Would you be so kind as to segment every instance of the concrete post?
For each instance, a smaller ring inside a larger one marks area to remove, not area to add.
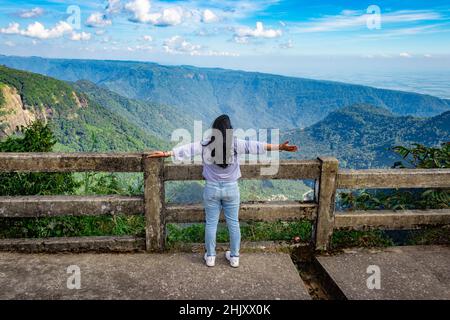
[[[318,158],[321,162],[321,172],[319,181],[318,210],[317,218],[315,228],[314,241],[316,250],[326,250],[330,248],[332,233],[333,235],[334,221],[334,206],[337,182],[338,164],[338,159],[331,157],[320,157]]]
[[[163,251],[165,247],[165,205],[164,178],[163,179],[164,169],[164,159],[153,159],[145,157],[148,154],[144,154],[143,157],[144,179],[144,209],[146,224],[146,251]]]

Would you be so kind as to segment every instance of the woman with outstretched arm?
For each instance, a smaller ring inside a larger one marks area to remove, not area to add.
[[[205,243],[206,251],[204,258],[207,266],[211,267],[215,266],[216,246],[216,233],[221,209],[223,209],[230,237],[230,250],[225,252],[225,256],[232,267],[239,267],[240,236],[239,215],[240,197],[239,188],[237,182],[241,175],[238,157],[241,154],[261,154],[267,151],[281,151],[294,152],[298,150],[297,146],[291,145],[287,142],[280,144],[271,144],[254,141],[241,140],[233,136],[230,118],[226,115],[221,115],[213,122],[212,129],[213,133],[210,138],[204,141],[191,143],[177,147],[170,151],[156,151],[150,154],[150,158],[172,157],[176,161],[183,161],[192,158],[197,155],[202,155],[203,175],[206,181],[203,196],[206,220],[205,233]]]

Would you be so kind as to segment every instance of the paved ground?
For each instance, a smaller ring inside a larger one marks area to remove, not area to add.
[[[402,247],[394,247],[381,250],[371,250],[365,249],[347,250],[345,253],[331,256],[320,256],[316,258],[345,296],[349,299],[441,299],[450,300],[450,246],[404,246]],[[379,266],[381,289],[367,289],[367,279],[375,273],[367,273],[369,265]]]
[[[231,268],[223,256],[218,256],[215,268],[209,268],[204,265],[201,255],[191,253],[155,254],[24,254],[1,252],[0,257],[0,299],[311,299],[289,255],[282,253],[244,253],[241,258],[241,265],[238,269]],[[81,272],[81,289],[67,289],[68,278],[73,274],[66,273],[69,265],[77,265]]]

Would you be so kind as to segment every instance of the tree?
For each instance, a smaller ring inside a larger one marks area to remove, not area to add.
[[[346,208],[351,209],[363,210],[384,209],[425,209],[438,208],[436,209],[448,208],[450,204],[450,189],[407,189],[405,190],[381,191],[367,191],[343,193],[340,194],[341,205]],[[442,143],[440,147],[429,147],[419,144],[413,144],[411,148],[400,146],[393,147],[393,151],[402,156],[402,161],[395,162],[393,168],[423,168],[427,169],[436,168],[450,168],[450,142]]]
[[[447,143],[442,143],[440,148],[428,147],[424,146],[420,144],[413,144],[413,148],[409,148],[402,146],[397,146],[393,148],[395,152],[402,156],[403,160],[398,162],[394,163],[394,168],[403,168],[407,167],[418,168],[450,168],[450,142],[445,142]]]
[[[0,196],[31,195],[67,194],[73,192],[79,186],[71,173],[0,173]],[[42,121],[38,120],[27,127],[21,126],[18,134],[9,136],[0,143],[0,152],[51,152],[56,141],[49,125]]]

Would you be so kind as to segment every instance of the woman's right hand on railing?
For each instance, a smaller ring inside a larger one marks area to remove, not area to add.
[[[169,157],[173,154],[172,153],[171,151],[153,151],[146,157],[151,158],[164,158]]]
[[[289,141],[287,141],[281,144],[266,144],[265,148],[269,151],[282,151],[293,152],[297,152],[299,148],[295,145],[289,145]]]
[[[279,150],[282,151],[293,152],[297,152],[298,150],[298,146],[294,145],[289,145],[289,141],[285,141],[285,142],[279,145]]]

